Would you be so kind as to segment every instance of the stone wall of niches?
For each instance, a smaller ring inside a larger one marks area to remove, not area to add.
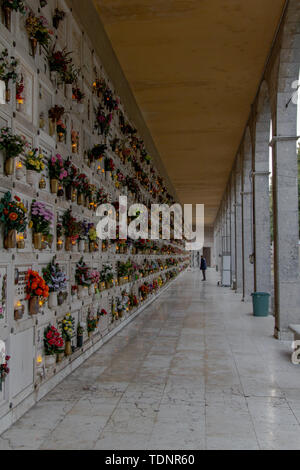
[[[3,10],[0,28],[0,53],[5,49],[19,61],[18,73],[24,87],[20,99],[13,81],[9,82],[10,96],[5,104],[0,105],[0,128],[9,127],[14,134],[24,136],[30,147],[14,160],[12,175],[5,172],[5,153],[0,154],[0,198],[9,191],[13,196],[18,196],[28,211],[29,218],[33,199],[43,202],[54,215],[50,240],[43,239],[41,247],[34,248],[32,230],[28,226],[15,248],[4,248],[4,224],[1,222],[0,253],[0,339],[5,342],[6,353],[12,357],[9,362],[10,372],[2,383],[0,393],[0,419],[4,420],[27,400],[27,405],[6,422],[11,422],[37,400],[40,388],[76,360],[95,344],[125,321],[147,302],[157,296],[162,288],[189,265],[189,257],[181,244],[160,241],[148,247],[130,245],[123,247],[112,241],[105,245],[98,241],[91,251],[89,243],[79,245],[78,240],[66,250],[65,234],[58,234],[57,227],[64,213],[70,208],[77,221],[95,224],[96,193],[111,202],[117,201],[120,194],[128,195],[129,202],[166,202],[171,199],[153,163],[149,163],[140,135],[134,131],[134,123],[129,123],[126,112],[101,64],[101,57],[96,56],[86,34],[75,21],[64,2],[26,1],[27,13],[12,12],[10,23],[6,28]],[[72,51],[71,57],[75,66],[81,69],[76,85],[85,95],[81,103],[76,101],[72,90],[50,73],[48,59],[44,50],[38,44],[35,55],[24,24],[30,11],[45,17],[53,30],[52,42],[57,50]],[[67,289],[60,305],[50,308],[47,301],[42,304],[37,315],[30,315],[26,298],[26,274],[30,268],[41,273],[54,256],[67,278]],[[63,185],[57,193],[51,191],[47,162],[55,154],[60,154],[64,161],[69,160],[94,188],[93,198],[78,205],[77,195],[68,201]],[[61,332],[63,318],[68,312],[74,319],[71,355],[60,357],[61,362],[47,367],[43,341],[45,328],[52,324]],[[114,274],[112,283],[102,283],[97,290],[92,289],[87,296],[78,295],[76,288],[76,266],[82,256],[89,269],[100,273],[106,264],[110,265]],[[101,104],[106,113],[102,94],[95,92],[96,79],[104,80],[111,90],[118,109],[113,110],[109,132],[106,136],[95,127],[97,109]],[[32,179],[25,167],[26,152],[36,147],[43,156],[45,170]],[[96,329],[89,336],[85,327],[82,346],[78,347],[77,338],[78,323],[86,323],[88,318],[95,318],[103,308],[108,314],[98,318]],[[66,135],[60,138],[48,112],[56,105],[65,109],[61,119],[66,128]],[[118,299],[122,298],[122,292],[136,296],[139,305],[126,304],[122,315],[115,315]],[[86,155],[96,144],[105,144],[107,148],[103,157],[91,162]],[[126,263],[129,259],[135,270],[126,276],[118,276],[118,262]],[[66,14],[57,29],[52,27],[55,7]],[[156,287],[143,297],[140,288],[145,282]],[[113,172],[105,171],[105,157],[113,161]]]

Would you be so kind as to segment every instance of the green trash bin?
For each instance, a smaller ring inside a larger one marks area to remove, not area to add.
[[[269,314],[269,302],[270,294],[262,292],[261,292],[252,293],[253,308],[253,312],[255,317],[267,317]]]

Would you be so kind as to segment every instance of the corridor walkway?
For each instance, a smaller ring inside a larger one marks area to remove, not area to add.
[[[46,397],[0,438],[0,449],[189,449],[300,449],[300,368],[291,364],[290,357],[290,344],[277,342],[273,337],[273,318],[255,319],[251,314],[251,304],[241,302],[240,297],[228,289],[218,287],[215,271],[208,271],[208,283],[200,282],[200,272],[189,272],[182,276],[154,303],[124,330],[116,336]]]

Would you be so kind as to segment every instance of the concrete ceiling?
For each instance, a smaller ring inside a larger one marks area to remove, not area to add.
[[[182,203],[205,203],[206,225],[213,224],[245,126],[284,5],[285,0],[94,0],[101,19],[156,145],[169,176]]]

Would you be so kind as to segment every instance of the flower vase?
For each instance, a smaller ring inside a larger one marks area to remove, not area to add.
[[[43,239],[42,233],[35,233],[33,234],[33,238],[34,248],[37,250],[41,250],[42,248],[42,241],[43,243],[42,237]]]
[[[66,237],[65,244],[65,251],[70,251],[71,247],[71,237]]]
[[[7,7],[3,7],[3,11],[5,27],[10,31],[11,29],[11,15],[12,11],[11,8]]]
[[[65,189],[66,199],[69,201],[73,200],[72,199],[72,194],[73,190],[72,185],[68,185],[68,187],[67,185]]]
[[[55,131],[56,124],[55,119],[50,118],[49,121],[49,134],[52,138],[53,135],[54,137]]]
[[[37,49],[38,42],[36,38],[30,38],[31,54],[33,58],[35,58]]]
[[[66,356],[70,356],[72,354],[72,350],[71,341],[66,341],[65,346],[65,354]]]
[[[77,347],[80,348],[83,346],[83,335],[79,335],[81,336],[77,336]]]
[[[37,183],[38,177],[39,177],[39,173],[33,170],[27,170],[26,173],[26,181],[29,185],[34,187]]]
[[[80,285],[78,287],[78,298],[81,299],[84,297],[84,286]]]
[[[48,368],[53,367],[56,363],[56,355],[48,355],[46,356],[45,357],[45,367]]]
[[[77,204],[80,205],[84,205],[85,203],[85,197],[83,193],[79,193],[81,194],[78,194],[77,200]]]
[[[64,352],[60,352],[62,353],[57,353],[56,357],[56,361],[57,363],[61,363],[64,357]]]
[[[53,309],[57,308],[58,304],[58,293],[56,292],[50,292],[49,294],[48,301],[48,305],[49,309]]]
[[[56,179],[51,179],[50,183],[51,189],[51,193],[53,194],[57,194],[59,185],[59,181]]]
[[[8,157],[10,158],[6,158],[5,163],[5,172],[6,176],[9,176],[14,174],[15,160],[13,157]]]
[[[66,83],[65,86],[65,95],[67,99],[71,101],[72,100],[73,92],[73,85],[68,83]]]
[[[37,315],[39,312],[40,306],[39,302],[39,298],[38,296],[34,296],[29,299],[29,314],[32,315]]]
[[[4,245],[5,249],[12,249],[16,247],[17,239],[16,234],[16,230],[9,230],[6,236],[4,241]]]
[[[79,251],[83,253],[85,250],[85,240],[80,240],[79,245]]]
[[[59,292],[58,295],[58,306],[59,306],[63,305],[65,298],[65,296],[63,292]]]

